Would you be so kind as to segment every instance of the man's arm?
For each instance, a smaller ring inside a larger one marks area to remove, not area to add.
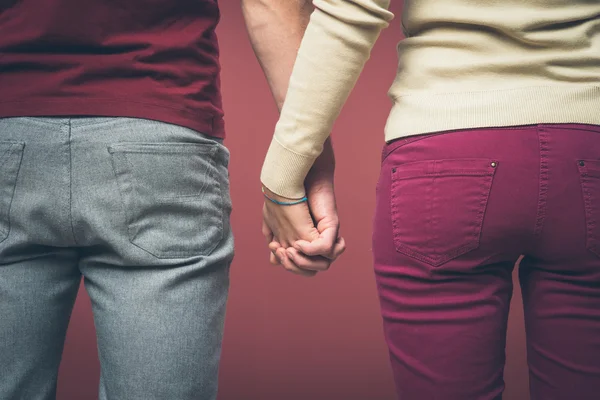
[[[286,94],[300,44],[314,8],[311,0],[241,0],[242,9],[251,43],[259,63],[263,69],[278,109],[281,110]],[[288,231],[294,234],[289,238],[277,238],[267,225],[263,227],[265,235],[271,240],[277,240],[270,243],[274,254],[279,248],[279,260],[272,258],[273,263],[283,262],[287,270],[304,275],[313,275],[315,271],[328,268],[331,261],[319,257],[310,259],[296,252],[294,254],[294,261],[288,259],[284,249],[277,241],[281,240],[288,247],[294,239],[318,239],[318,235],[325,229],[330,230],[330,226],[318,225],[316,230],[307,208],[301,204],[292,210],[274,206],[270,203],[265,205],[265,213],[292,212],[294,218],[288,218],[292,226]],[[331,189],[330,193],[319,194],[320,202],[317,211],[323,209],[330,213],[329,219],[333,218],[337,233],[337,213],[329,210],[335,211],[335,200]],[[334,251],[325,245],[322,252],[340,254],[344,248],[343,240]],[[332,186],[333,171],[328,171],[329,182]],[[284,199],[269,191],[265,188],[272,198]],[[326,185],[322,182],[318,185],[314,184],[315,190]],[[333,160],[329,160],[330,167],[333,168]],[[317,250],[313,255],[319,255]],[[295,262],[302,267],[295,266]],[[322,193],[327,191],[319,189]]]
[[[300,44],[313,9],[312,0],[241,0],[242,9],[251,43],[258,60],[264,72],[278,108],[280,111],[288,88],[289,80]]]

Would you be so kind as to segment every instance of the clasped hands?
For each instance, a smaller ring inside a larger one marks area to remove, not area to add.
[[[315,162],[305,181],[306,195],[309,201],[294,205],[280,205],[265,199],[263,210],[263,226],[262,231],[268,243],[271,263],[275,265],[281,265],[287,270],[293,273],[305,276],[315,276],[318,272],[327,270],[330,266],[344,251],[346,246],[343,238],[339,236],[339,224],[333,184],[333,172],[334,168],[333,153],[326,145],[326,150]],[[289,200],[280,197],[264,188],[265,194],[270,198],[281,201]]]

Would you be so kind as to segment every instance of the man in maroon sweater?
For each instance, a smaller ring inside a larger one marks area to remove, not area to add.
[[[93,305],[101,367],[100,398],[104,400],[214,399],[233,244],[229,220],[231,207],[227,167],[229,154],[222,142],[225,135],[219,83],[219,52],[215,30],[220,16],[217,0],[0,0],[0,400],[43,400],[55,398],[57,373],[69,318],[82,275]],[[295,55],[312,8],[309,0],[242,0],[250,37],[278,105],[282,103]],[[331,260],[306,257],[303,268],[323,269]],[[329,170],[320,184],[331,181]],[[320,203],[332,205],[331,197]]]

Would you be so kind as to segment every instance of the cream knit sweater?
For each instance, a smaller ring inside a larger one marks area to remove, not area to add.
[[[405,0],[402,22],[406,37],[398,47],[400,61],[397,75],[389,93],[393,103],[384,134],[387,141],[407,136],[457,129],[542,123],[577,123],[600,124],[600,0]],[[314,161],[319,155],[336,119],[359,76],[381,31],[394,16],[388,11],[390,0],[313,0],[315,8],[299,51],[286,98],[263,169],[261,179],[264,185],[275,193],[288,198],[301,198],[304,194],[303,182]]]

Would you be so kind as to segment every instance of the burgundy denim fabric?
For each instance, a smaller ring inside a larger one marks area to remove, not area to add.
[[[399,400],[500,400],[504,387],[503,375],[508,312],[513,289],[512,271],[521,254],[520,279],[524,302],[532,400],[595,400],[600,398],[600,127],[574,124],[464,130],[401,139],[385,146],[377,197],[373,242],[375,269],[386,336]]]

